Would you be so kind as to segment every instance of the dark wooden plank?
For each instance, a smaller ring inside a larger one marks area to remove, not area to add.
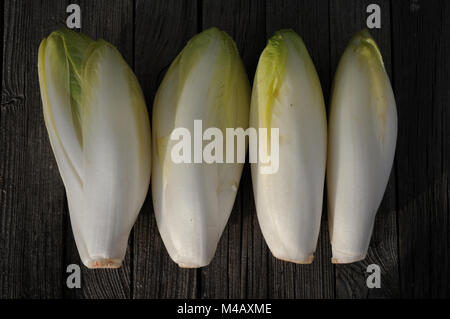
[[[279,1],[275,0],[267,0],[267,38],[271,37],[276,31],[286,28],[293,29],[301,36],[315,64],[323,89],[325,101],[328,101],[329,90],[330,86],[329,48],[328,1],[324,0],[317,1],[313,0],[302,1],[288,0]],[[298,265],[277,260],[269,252],[269,296],[275,298],[334,298],[334,270],[331,264],[331,255],[326,214],[326,202],[325,200],[322,216],[321,229],[314,262],[310,265]]]
[[[405,2],[392,1],[393,19],[394,76],[399,118],[399,132],[397,146],[397,177],[398,187],[400,276],[402,296],[410,298],[448,297],[450,287],[449,204],[449,188],[450,149],[449,145],[450,93],[448,88],[450,69],[450,22],[448,18],[450,11],[449,1]]]
[[[2,95],[0,113],[0,281],[0,298],[57,298],[62,296],[63,273],[62,264],[63,257],[64,225],[65,203],[64,190],[48,139],[43,117],[37,70],[38,52],[40,41],[65,20],[65,1],[22,1],[4,1],[4,19]]]
[[[439,246],[439,251],[436,251],[435,257],[432,263],[441,265],[437,268],[433,268],[431,282],[436,288],[432,290],[432,297],[445,298],[450,298],[450,220],[449,216],[450,212],[450,114],[450,92],[449,88],[450,60],[450,21],[448,18],[450,15],[450,6],[447,1],[441,13],[443,20],[439,37],[437,55],[437,59],[440,65],[436,70],[436,80],[435,85],[436,91],[435,98],[435,102],[439,107],[440,114],[434,117],[436,121],[441,121],[436,125],[441,127],[441,140],[442,144],[441,181],[436,189],[438,196],[437,195],[438,208],[434,209],[435,215],[435,223],[443,223],[439,227],[444,228],[442,236],[440,231],[437,235],[433,233],[432,245]]]
[[[394,167],[382,202],[376,216],[375,224],[368,253],[366,259],[363,261],[346,265],[336,265],[336,298],[386,298],[399,296],[397,233],[396,218],[396,190],[395,171]],[[368,5],[375,2],[366,0],[349,2],[330,2],[330,40],[332,75],[336,70],[339,60],[352,37],[363,28],[367,28],[366,22],[368,15],[366,11]],[[370,32],[379,46],[387,71],[391,76],[391,45],[390,0],[376,1],[381,9],[381,29],[370,29]],[[381,289],[369,289],[366,284],[367,268],[369,264],[378,264],[381,269]]]
[[[312,265],[296,265],[275,260],[271,255],[262,237],[255,211],[249,166],[245,167],[234,209],[211,265],[201,270],[182,270],[169,259],[157,229],[149,193],[131,238],[124,266],[119,270],[88,270],[82,266],[82,289],[70,290],[65,287],[66,266],[72,263],[81,264],[73,239],[67,208],[65,193],[48,139],[43,119],[37,74],[37,49],[42,38],[65,23],[65,8],[70,3],[80,3],[83,16],[82,31],[95,38],[101,37],[117,46],[130,65],[134,67],[145,94],[150,114],[155,92],[168,66],[189,39],[201,29],[216,26],[229,32],[236,41],[251,81],[261,52],[268,37],[280,28],[292,28],[302,36],[315,63],[328,102],[331,81],[340,57],[353,34],[365,26],[367,0],[355,1],[234,0],[230,1],[146,0],[15,1],[7,0],[4,4],[2,91],[0,111],[0,298],[123,298],[262,297],[313,298],[448,297],[450,288],[450,237],[449,233],[450,189],[449,173],[450,167],[450,92],[448,88],[450,69],[450,3],[446,1],[376,1],[382,7],[382,29],[370,30],[380,47],[396,96],[399,119],[399,130],[395,167],[378,213],[369,252],[365,262],[332,267],[325,202],[316,259]],[[382,288],[370,290],[366,286],[366,267],[374,262],[382,268]]]
[[[217,249],[214,259],[209,266],[202,269],[201,286],[201,297],[206,298],[257,298],[266,297],[267,285],[265,281],[267,274],[267,250],[257,223],[249,165],[245,165],[234,207]],[[249,79],[252,83],[259,56],[265,45],[266,40],[264,32],[265,26],[265,1],[255,0],[246,0],[218,1],[204,0],[202,12],[202,28],[206,29],[214,26],[227,32],[235,41],[246,68]]]
[[[193,1],[162,0],[152,1],[137,0],[135,11],[135,70],[145,95],[150,115],[155,93],[169,65],[185,45],[188,40],[197,32],[197,3]],[[197,269],[180,269],[169,257],[159,234],[154,216],[151,200],[151,191],[148,196],[137,222],[134,233],[133,280],[134,285],[133,298],[191,298],[197,296]]]
[[[94,39],[102,38],[116,46],[130,66],[133,66],[133,40],[134,22],[133,18],[134,6],[133,0],[97,0],[95,1],[86,0],[82,1],[71,1],[80,5],[82,16],[82,26],[81,31]],[[90,270],[82,266],[82,285],[81,289],[65,290],[65,297],[88,298],[131,298],[131,260],[130,255],[133,249],[132,240],[130,239],[125,259],[120,269],[108,269]],[[67,220],[66,228],[67,244],[64,268],[73,263],[82,265],[79,255],[74,242],[70,221]]]

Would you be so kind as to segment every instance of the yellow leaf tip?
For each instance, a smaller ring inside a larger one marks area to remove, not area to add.
[[[382,56],[378,46],[376,42],[370,33],[368,29],[365,28],[358,32],[352,39],[349,45],[354,48],[354,50],[360,53],[365,55],[370,54],[375,56],[379,61],[384,68],[384,64]]]

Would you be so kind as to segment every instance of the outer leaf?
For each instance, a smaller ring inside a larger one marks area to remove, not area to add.
[[[255,78],[252,97],[250,126],[257,128],[279,128],[279,170],[274,174],[262,174],[260,169],[263,165],[260,161],[252,165],[253,185],[258,219],[265,239],[273,255],[280,259],[297,263],[312,263],[320,226],[326,155],[326,118],[322,91],[316,71],[301,38],[291,30],[283,30],[276,33],[269,41],[259,60]]]
[[[232,209],[242,170],[243,164],[174,164],[171,159],[170,151],[176,142],[169,139],[173,129],[180,127],[187,128],[193,136],[194,120],[202,120],[204,129],[211,127],[221,128],[225,137],[225,128],[241,127],[246,129],[248,125],[249,95],[250,88],[247,77],[233,40],[225,33],[214,28],[202,32],[191,40],[172,64],[157,93],[153,110],[153,168],[152,189],[156,220],[165,245],[172,259],[182,267],[201,267],[207,265],[213,257],[216,247]]]
[[[388,181],[394,157],[397,132],[397,115],[394,97],[389,79],[386,73],[379,49],[367,30],[363,30],[352,39],[342,57],[335,75],[331,106],[329,138],[329,154],[327,172],[327,183],[330,231],[334,263],[349,263],[364,259],[369,245],[375,217]]]
[[[150,137],[150,128],[144,99],[136,78],[120,54],[113,46],[102,40],[95,42],[83,35],[64,29],[54,32],[42,42],[39,51],[39,74],[45,119],[50,139],[67,193],[74,237],[83,263],[90,268],[105,267],[119,267],[125,254],[129,234],[147,193],[151,170]]]

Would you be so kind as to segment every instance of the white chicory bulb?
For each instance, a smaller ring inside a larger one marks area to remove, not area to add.
[[[209,128],[217,128],[222,132],[224,150],[225,144],[226,128],[248,128],[250,96],[250,88],[247,76],[235,44],[230,36],[214,27],[194,36],[173,62],[163,80],[156,95],[153,110],[153,165],[152,190],[156,221],[164,243],[170,256],[180,267],[189,268],[203,267],[209,264],[213,257],[219,240],[229,217],[234,203],[243,167],[242,163],[209,163],[203,158],[201,163],[193,163],[202,156],[201,149],[206,150],[209,144],[218,141],[218,137],[207,138],[195,146],[195,139],[202,138],[202,131],[194,131],[194,120],[200,120],[205,136]],[[189,146],[181,154],[187,155],[183,163],[171,157],[176,151],[181,139],[171,138],[172,132],[178,128],[185,128],[189,135]],[[222,151],[225,162],[226,152]],[[217,147],[216,152],[221,148]]]
[[[279,129],[279,145],[278,150],[270,134],[277,134],[272,130],[268,131],[267,143],[259,137],[259,145],[268,145],[267,150],[273,162],[279,152],[279,164],[274,166],[274,172],[264,172],[264,168],[272,163],[264,164],[261,156],[256,163],[252,164],[252,178],[258,219],[265,239],[272,253],[276,258],[296,263],[307,264],[313,261],[319,232],[322,208],[326,160],[327,125],[323,95],[319,79],[312,61],[301,38],[293,30],[280,30],[270,39],[260,58],[255,77],[251,101],[250,126],[257,128]]]
[[[394,158],[397,132],[397,117],[395,100],[388,76],[385,69],[379,49],[367,30],[363,30],[353,38],[342,56],[335,76],[331,102],[327,178],[330,235],[332,245],[333,263],[349,263],[364,259],[368,249],[376,213],[382,199],[388,181]]]
[[[65,29],[61,29],[52,33],[48,38],[43,40],[40,46],[38,66],[44,117],[50,141],[67,194],[71,222],[76,244],[82,261],[88,268],[119,268],[126,252],[129,234],[144,201],[148,189],[151,169],[151,142],[149,121],[145,101],[137,80],[132,71],[114,46],[102,40],[94,41],[85,35]]]

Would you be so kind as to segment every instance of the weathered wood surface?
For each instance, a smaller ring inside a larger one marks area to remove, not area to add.
[[[114,0],[44,1],[6,0],[4,6],[2,89],[0,116],[0,298],[393,298],[450,297],[450,222],[449,218],[450,176],[450,5],[449,1],[335,0],[196,0]],[[367,4],[378,3],[382,11],[382,28],[370,31],[379,44],[396,96],[399,121],[399,128],[396,158],[388,187],[378,214],[369,252],[365,261],[347,265],[332,266],[325,199],[321,231],[313,265],[295,265],[274,259],[264,241],[256,217],[249,166],[245,168],[232,214],[220,242],[213,262],[207,267],[197,270],[180,269],[170,260],[157,230],[150,192],[133,230],[123,267],[118,270],[82,270],[82,289],[66,289],[66,266],[72,263],[81,264],[73,239],[64,190],[48,140],[43,118],[37,75],[37,49],[42,38],[66,22],[65,8],[70,3],[79,3],[82,9],[82,31],[95,38],[103,38],[117,46],[135,72],[142,86],[150,114],[155,93],[168,66],[189,39],[198,32],[212,26],[226,30],[235,40],[252,83],[259,56],[268,38],[280,28],[292,28],[302,36],[319,73],[326,102],[329,98],[333,76],[340,57],[353,34],[365,27]],[[378,264],[382,271],[381,289],[368,289],[366,285],[366,266],[373,263]]]
[[[196,1],[155,1],[137,0],[135,10],[135,64],[136,74],[142,86],[151,116],[152,104],[157,89],[169,65],[191,37],[197,33],[197,20],[198,6]],[[135,227],[134,236],[135,246],[133,263],[134,267],[133,284],[134,298],[192,298],[197,296],[199,271],[191,269],[180,269],[176,264],[172,262],[164,246],[157,228],[152,206],[151,195],[149,191],[148,197]]]
[[[346,265],[336,265],[336,298],[354,298],[399,297],[398,249],[397,245],[396,206],[396,166],[392,170],[389,183],[381,205],[378,211],[369,251],[364,261]],[[343,51],[356,31],[366,27],[366,15],[360,13],[365,12],[368,5],[375,2],[368,0],[353,2],[348,1],[338,2],[332,0],[330,10],[330,25],[334,26],[330,31],[330,50],[331,68],[333,77]],[[377,42],[382,53],[385,66],[392,80],[391,63],[391,40],[390,1],[376,1],[381,9],[382,29],[371,29],[371,34]],[[369,264],[376,264],[380,266],[382,279],[382,289],[368,289],[365,280],[367,276],[366,269]]]
[[[302,37],[314,63],[317,69],[323,90],[325,101],[329,100],[330,80],[330,43],[328,34],[330,29],[329,12],[329,4],[327,0],[311,0],[305,1],[285,0],[281,1],[273,0],[267,0],[266,27],[266,37],[270,37],[278,30],[288,28],[293,29]],[[331,263],[331,248],[328,233],[328,226],[326,209],[324,209],[321,222],[321,229],[314,262],[310,265],[299,265],[284,262],[274,258],[269,252],[270,262],[269,297],[276,298],[335,298],[335,281],[334,267]],[[324,198],[324,208],[327,206]]]
[[[397,98],[399,119],[403,119],[399,124],[396,165],[397,177],[397,200],[400,285],[402,296],[419,298],[432,297],[448,297],[450,284],[449,218],[450,128],[450,36],[450,21],[448,17],[450,6],[448,1],[437,1],[406,3],[392,1],[393,29],[393,80]]]

